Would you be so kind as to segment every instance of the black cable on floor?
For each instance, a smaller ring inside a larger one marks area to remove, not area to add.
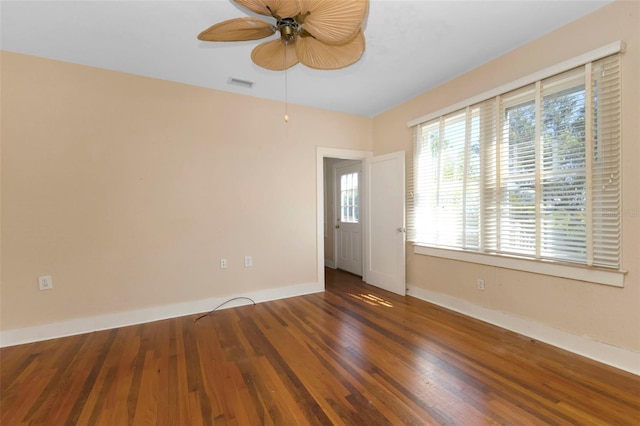
[[[209,315],[219,309],[219,308],[232,301],[240,299],[245,299],[251,301],[253,305],[256,305],[255,301],[248,297],[244,297],[240,296],[241,297],[235,297],[228,300],[215,307],[215,308],[208,312],[202,315],[194,320],[194,323],[203,318]]]

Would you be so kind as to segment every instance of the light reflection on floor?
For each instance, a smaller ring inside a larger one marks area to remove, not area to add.
[[[377,296],[370,294],[366,294],[362,293],[358,295],[351,293],[346,293],[350,296],[356,299],[373,306],[382,306],[392,308],[393,304],[386,300]]]

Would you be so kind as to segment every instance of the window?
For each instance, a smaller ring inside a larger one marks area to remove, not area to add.
[[[415,137],[412,191],[408,207],[411,240],[422,245],[488,254],[503,255],[616,269],[620,269],[620,149],[619,110],[620,104],[619,55],[613,55],[533,83],[415,125]]]
[[[359,219],[358,202],[358,172],[341,175],[340,184],[341,222],[350,223],[358,223]]]

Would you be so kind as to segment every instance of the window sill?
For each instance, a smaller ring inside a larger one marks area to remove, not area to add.
[[[414,253],[424,255],[479,264],[541,274],[618,287],[624,287],[624,277],[627,271],[613,270],[540,260],[534,260],[512,256],[485,254],[462,250],[438,248],[416,244],[414,244]]]

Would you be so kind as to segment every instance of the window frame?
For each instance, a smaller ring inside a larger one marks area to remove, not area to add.
[[[600,284],[623,287],[626,270],[564,262],[559,260],[540,259],[525,257],[521,257],[516,254],[490,253],[459,248],[437,247],[414,243],[414,253],[418,254],[463,261],[565,278]],[[533,85],[548,78],[614,54],[624,52],[624,44],[621,40],[563,62],[466,100],[410,121],[406,126],[413,127],[449,115],[478,104],[491,98],[498,97],[525,87]],[[408,214],[414,209],[412,198],[414,194],[410,193],[408,199]],[[413,183],[413,175],[411,170],[409,188]],[[622,252],[620,252],[620,265],[622,265]],[[498,114],[503,113],[504,109],[498,109]],[[410,218],[408,222],[412,222],[414,218]]]
[[[360,197],[360,172],[353,172],[341,175],[340,182],[337,182],[339,197],[339,209],[340,213],[339,221],[343,223],[357,224],[360,223],[359,201]],[[343,184],[345,184],[346,189],[343,189]],[[345,214],[345,210],[350,213]],[[345,195],[347,199],[345,204]],[[343,182],[344,179],[347,182]]]

